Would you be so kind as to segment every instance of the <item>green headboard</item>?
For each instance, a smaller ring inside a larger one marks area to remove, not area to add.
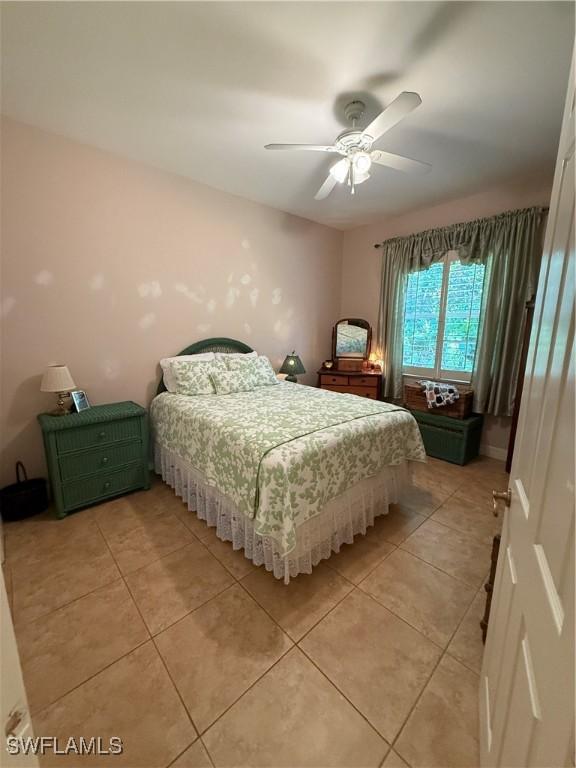
[[[242,342],[228,338],[210,338],[195,343],[181,351],[175,356],[190,355],[208,352],[229,353],[248,353],[253,351],[252,348]],[[156,396],[166,391],[162,377],[157,389]]]

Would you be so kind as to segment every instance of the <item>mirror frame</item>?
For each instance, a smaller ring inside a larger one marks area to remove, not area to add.
[[[335,362],[340,359],[359,360],[368,360],[370,355],[371,348],[372,332],[371,326],[366,320],[359,318],[342,318],[333,326],[332,339],[332,358]],[[356,326],[366,328],[367,332],[366,353],[364,357],[341,355],[336,355],[337,333],[337,329],[339,324],[344,322],[356,325]]]

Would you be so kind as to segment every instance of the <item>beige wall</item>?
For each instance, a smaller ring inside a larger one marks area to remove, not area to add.
[[[492,215],[508,210],[539,205],[547,206],[550,200],[552,177],[538,177],[520,180],[493,188],[480,193],[350,230],[344,233],[343,249],[341,304],[341,317],[365,317],[376,330],[380,289],[380,277],[381,251],[374,248],[374,244],[392,237],[403,236],[425,230]],[[485,422],[482,451],[496,458],[504,458],[509,437],[510,419],[488,417]]]
[[[93,404],[129,399],[148,405],[159,377],[158,360],[201,338],[223,335],[243,340],[278,364],[295,347],[309,373],[302,379],[313,382],[318,364],[330,354],[331,328],[340,310],[341,251],[342,233],[278,211],[8,120],[2,129],[2,437],[4,453],[0,483],[11,481],[15,459],[23,459],[31,476],[45,471],[36,414],[53,407],[54,397],[39,392],[41,374],[48,363],[67,363],[78,387],[85,389]]]

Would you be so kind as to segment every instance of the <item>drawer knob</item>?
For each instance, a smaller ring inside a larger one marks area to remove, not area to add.
[[[107,456],[103,457],[101,463],[105,465],[106,464],[108,463],[109,459],[110,458],[106,457]]]
[[[104,483],[104,490],[106,490],[110,487],[111,483],[108,481]]]
[[[98,435],[100,439],[104,439],[106,435],[107,434],[104,431],[100,432],[99,435]]]

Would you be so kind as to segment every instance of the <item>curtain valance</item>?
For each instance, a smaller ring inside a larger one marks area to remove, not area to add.
[[[501,250],[512,238],[533,233],[540,223],[542,216],[548,209],[539,207],[533,207],[505,212],[497,215],[419,232],[408,236],[388,239],[377,246],[383,248],[382,259],[388,258],[407,267],[408,272],[424,269],[442,258],[450,251],[456,251],[461,261],[485,263],[492,250]]]

